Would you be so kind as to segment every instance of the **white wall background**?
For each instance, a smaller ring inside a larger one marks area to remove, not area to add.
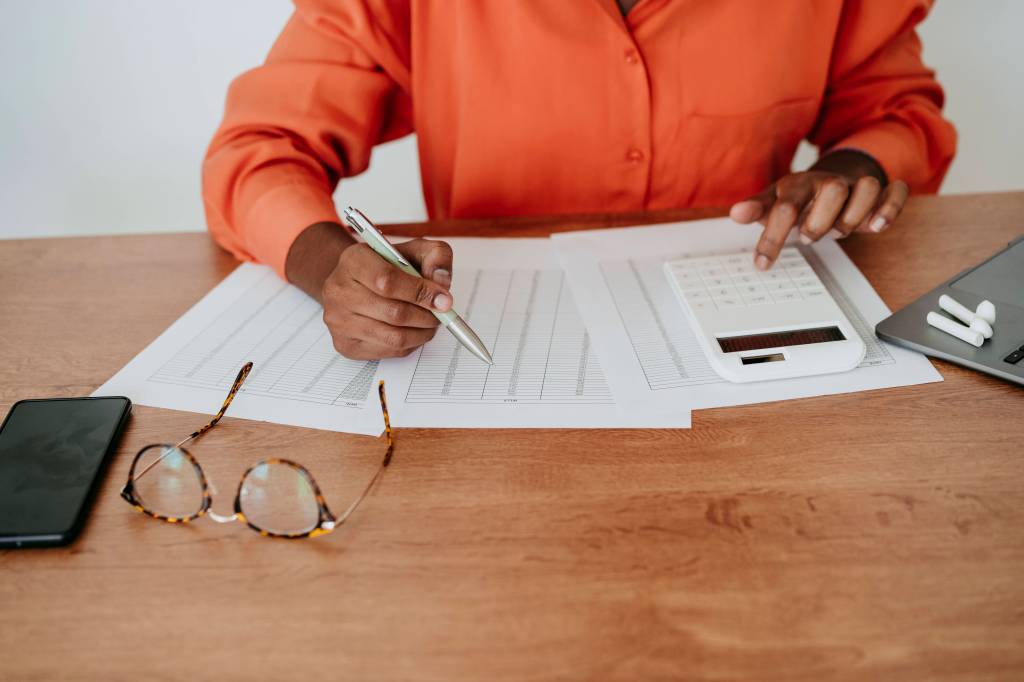
[[[0,237],[13,237],[204,229],[198,174],[204,149],[219,120],[227,84],[236,75],[260,62],[290,13],[290,2],[277,0],[0,0]],[[936,68],[948,94],[947,112],[960,131],[960,152],[942,190],[947,193],[1024,189],[1024,52],[1020,31],[1024,24],[1024,0],[940,0],[922,30],[928,64]],[[425,216],[412,137],[378,148],[369,173],[343,183],[338,197],[354,198],[382,223],[416,220]],[[796,164],[805,165],[815,156],[810,148],[802,149]]]

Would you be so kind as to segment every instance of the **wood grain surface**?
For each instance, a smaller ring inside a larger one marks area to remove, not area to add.
[[[347,526],[324,538],[294,542],[264,539],[239,524],[174,526],[144,518],[117,497],[132,456],[142,444],[182,437],[203,421],[196,415],[138,406],[84,532],[73,547],[0,552],[0,680],[823,680],[983,680],[1024,678],[1024,391],[1007,383],[939,362],[944,383],[694,413],[692,430],[397,430],[394,464]],[[86,395],[107,379],[227,274],[236,264],[201,234],[0,241],[0,409],[21,398]],[[896,309],[1024,232],[1024,193],[913,199],[898,224],[884,235],[850,238],[843,246],[890,307]],[[378,439],[227,419],[193,449],[220,490],[213,507],[226,513],[246,465],[270,453],[303,462],[321,482],[329,504],[340,511],[373,472],[383,445]],[[642,215],[427,224],[394,228],[404,234],[540,235],[552,230],[699,217],[707,211]]]

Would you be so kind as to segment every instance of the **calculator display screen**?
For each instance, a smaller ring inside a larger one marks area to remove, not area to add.
[[[780,347],[804,345],[847,340],[837,326],[826,327],[741,336],[720,337],[716,339],[724,353],[729,353]]]

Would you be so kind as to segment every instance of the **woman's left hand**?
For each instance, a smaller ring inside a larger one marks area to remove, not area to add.
[[[741,224],[759,223],[765,227],[754,253],[755,266],[760,270],[767,270],[774,264],[791,230],[798,229],[802,243],[809,244],[829,234],[838,239],[855,232],[879,233],[891,226],[901,211],[909,194],[908,184],[898,179],[886,184],[885,173],[871,157],[853,150],[840,150],[824,157],[808,171],[786,175],[758,194],[732,205],[729,217]]]

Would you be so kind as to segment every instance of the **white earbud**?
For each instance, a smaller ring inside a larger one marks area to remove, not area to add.
[[[987,318],[981,314],[977,314],[964,306],[950,296],[944,294],[939,297],[939,306],[944,310],[961,321],[971,329],[976,332],[981,333],[983,337],[987,339],[993,337],[993,330]],[[985,300],[979,307],[979,312],[986,302],[991,307],[993,305]]]
[[[981,347],[985,340],[983,334],[962,325],[935,312],[929,312],[927,315],[927,323],[932,326],[939,329],[976,347]]]
[[[977,307],[976,313],[977,317],[985,320],[990,325],[995,324],[996,312],[994,304],[987,300],[983,300]]]
[[[975,317],[968,326],[972,330],[981,333],[986,340],[992,338],[994,331],[990,324],[987,321],[980,317]]]

